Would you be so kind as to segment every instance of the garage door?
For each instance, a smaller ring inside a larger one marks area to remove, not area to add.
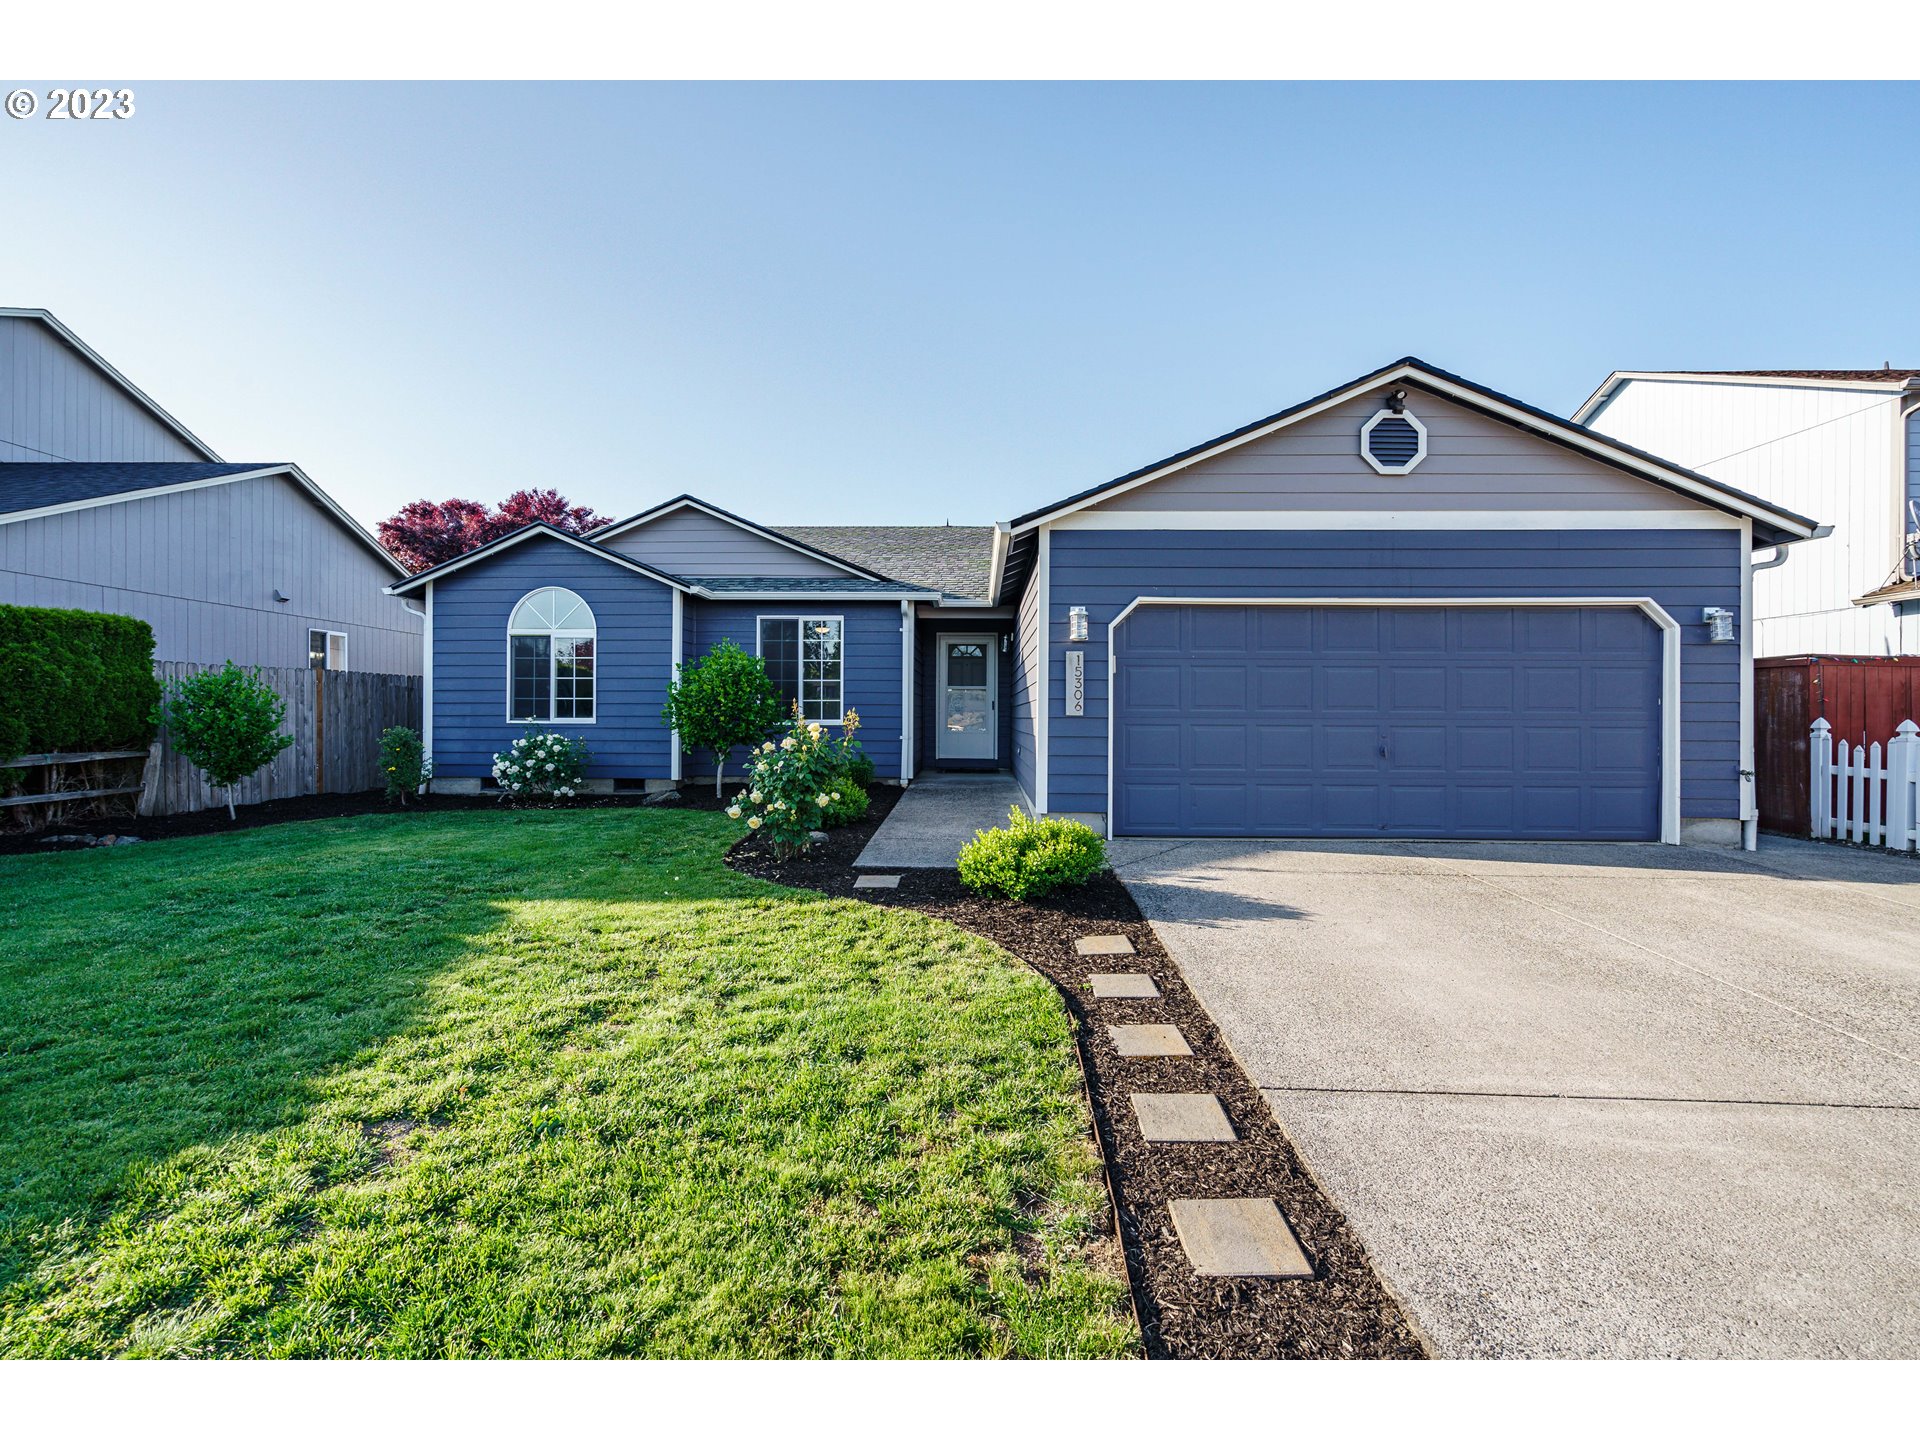
[[[1351,607],[1142,605],[1116,627],[1115,832],[1120,835],[1385,837],[1658,840],[1661,631],[1634,607]]]

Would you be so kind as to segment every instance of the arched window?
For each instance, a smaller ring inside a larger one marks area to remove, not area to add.
[[[567,589],[550,587],[532,591],[515,606],[508,624],[509,687],[509,721],[589,723],[593,722],[596,625],[591,609],[581,597]]]

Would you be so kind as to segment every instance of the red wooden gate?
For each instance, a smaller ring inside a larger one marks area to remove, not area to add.
[[[1809,731],[1814,719],[1826,718],[1834,738],[1854,745],[1887,744],[1902,720],[1920,720],[1920,657],[1800,656],[1759,659],[1755,663],[1757,796],[1761,827],[1772,831],[1804,835],[1810,833]]]

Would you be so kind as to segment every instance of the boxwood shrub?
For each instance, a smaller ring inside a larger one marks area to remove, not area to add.
[[[971,889],[1023,901],[1040,897],[1065,886],[1083,884],[1106,867],[1104,842],[1087,824],[1055,818],[1034,820],[1015,806],[1010,808],[1008,828],[982,831],[959,852],[958,867],[961,881]]]
[[[146,748],[155,733],[152,714],[161,692],[153,671],[153,637],[150,625],[128,616],[85,611],[0,605],[0,759],[31,753]]]

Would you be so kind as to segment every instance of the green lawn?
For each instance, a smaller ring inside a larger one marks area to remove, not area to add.
[[[633,1355],[888,1356],[1128,1354],[1135,1342],[1121,1283],[1095,1260],[1101,1201],[1065,1013],[1047,985],[987,943],[929,918],[778,888],[731,873],[720,861],[733,827],[707,813],[607,811],[383,815],[80,853],[0,858],[0,1355]]]

